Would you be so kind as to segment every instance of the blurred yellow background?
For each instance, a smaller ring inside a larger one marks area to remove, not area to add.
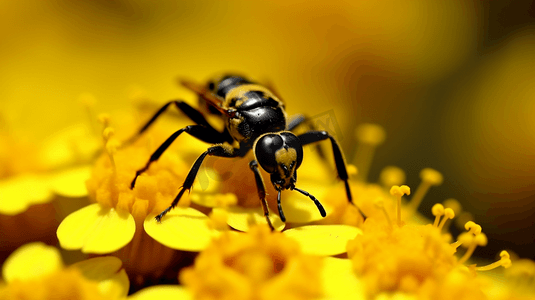
[[[340,128],[340,140],[350,161],[355,148],[353,131],[356,125],[367,122],[380,124],[387,130],[387,141],[378,149],[368,178],[374,182],[385,165],[398,165],[407,172],[407,183],[415,189],[419,182],[418,173],[422,168],[431,167],[444,173],[445,183],[431,191],[421,210],[427,215],[432,204],[451,197],[459,199],[482,225],[490,240],[500,240],[484,248],[490,257],[503,248],[510,248],[525,257],[534,258],[535,239],[535,22],[533,1],[503,1],[487,3],[476,1],[268,1],[264,2],[234,1],[28,1],[0,1],[0,117],[2,129],[38,143],[55,132],[76,122],[85,122],[86,114],[78,100],[81,94],[90,93],[97,99],[97,111],[106,112],[131,109],[131,93],[143,89],[149,98],[159,103],[178,98],[193,100],[195,96],[175,84],[178,76],[203,81],[217,72],[240,72],[262,82],[271,81],[286,102],[289,114],[304,113],[313,116],[332,111]]]

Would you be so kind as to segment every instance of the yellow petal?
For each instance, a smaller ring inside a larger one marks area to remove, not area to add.
[[[55,174],[50,177],[48,181],[51,190],[55,193],[65,197],[69,197],[73,198],[82,197],[86,196],[88,192],[85,184],[86,180],[90,178],[91,172],[91,165],[75,168],[69,169]]]
[[[237,206],[233,206],[226,209],[228,217],[227,220],[227,224],[233,228],[245,232],[249,232],[250,226],[259,224],[266,225],[267,223],[263,213],[263,209],[261,207],[253,208],[244,208]],[[269,217],[273,226],[274,226],[276,230],[281,231],[285,228],[285,224],[276,213],[270,212]],[[223,208],[215,208],[214,211],[221,210]]]
[[[193,299],[191,292],[185,288],[181,286],[171,285],[156,285],[142,290],[136,293],[129,297],[130,300],[144,300],[167,299],[173,299],[188,300]]]
[[[80,249],[85,253],[92,253],[103,254],[112,252],[121,248],[131,241],[135,231],[135,222],[133,217],[127,212],[119,212],[112,208],[106,208],[97,203],[85,207],[67,216],[58,227],[57,234],[61,247],[68,250],[75,250]]]
[[[155,215],[149,215],[144,222],[144,228],[148,235],[167,247],[180,250],[191,251],[200,251],[205,249],[213,238],[220,235],[220,232],[209,228],[208,222],[209,218],[204,214],[190,207],[186,208],[176,207],[165,216],[159,224],[155,219]]]
[[[38,176],[26,174],[0,181],[0,214],[11,215],[15,215],[24,212],[30,205],[49,202],[52,198],[52,194],[49,189],[49,188],[44,180]]]
[[[2,268],[3,277],[6,282],[11,282],[14,280],[28,280],[52,273],[63,268],[63,263],[59,251],[54,247],[45,245],[44,243],[38,242],[22,246],[13,252],[6,260]]]
[[[231,206],[236,205],[237,201],[237,195],[230,193],[225,194],[215,193],[193,192],[190,197],[191,201],[192,202],[201,206],[214,208],[217,207],[227,207]]]
[[[108,296],[109,299],[121,299],[127,296],[129,289],[130,285],[128,276],[124,268],[120,270],[120,271],[110,278],[99,283],[98,287],[101,294]]]
[[[326,257],[323,261],[322,280],[324,292],[322,299],[353,299],[357,300],[362,299],[362,300],[366,299],[365,287],[363,283],[358,279],[353,271],[353,267],[350,260],[330,257]]]
[[[121,297],[125,297],[128,293],[129,287],[129,281],[125,271],[122,267],[122,263],[120,259],[110,256],[105,257],[99,257],[86,260],[74,264],[70,267],[78,268],[81,272],[83,276],[90,280],[98,282],[99,291],[109,299],[117,299]]]
[[[283,232],[283,233],[297,241],[301,246],[304,253],[313,255],[330,256],[340,254],[346,252],[346,246],[347,242],[359,234],[362,234],[362,231],[356,227],[345,225],[309,225],[290,229]]]

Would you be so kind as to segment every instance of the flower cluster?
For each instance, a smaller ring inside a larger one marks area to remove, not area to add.
[[[6,178],[20,172],[16,180],[2,183],[0,191],[7,196],[0,206],[0,221],[8,233],[20,225],[5,217],[35,210],[31,216],[33,222],[46,221],[45,214],[54,214],[54,205],[48,213],[41,203],[57,198],[60,190],[72,190],[62,194],[65,199],[83,198],[90,202],[73,209],[58,223],[49,223],[57,232],[46,243],[54,245],[56,235],[60,249],[69,250],[62,255],[57,248],[38,243],[15,243],[3,265],[0,286],[0,299],[160,299],[165,298],[262,300],[277,299],[527,299],[533,295],[534,262],[527,260],[513,262],[508,251],[501,251],[499,261],[485,265],[472,263],[472,253],[489,242],[480,225],[470,220],[464,222],[465,231],[455,238],[447,231],[452,219],[463,214],[459,202],[452,200],[433,206],[434,220],[429,221],[416,211],[430,187],[442,184],[442,175],[432,168],[421,171],[422,182],[409,200],[411,189],[404,184],[405,174],[397,167],[386,167],[382,173],[380,183],[369,183],[366,179],[374,148],[384,140],[385,134],[379,126],[367,124],[357,129],[359,148],[355,165],[348,165],[348,173],[353,177],[348,184],[354,196],[353,202],[348,201],[344,184],[333,180],[334,175],[316,170],[328,170],[321,153],[306,150],[306,161],[299,170],[299,187],[312,193],[323,203],[327,216],[322,218],[314,202],[304,195],[290,191],[282,193],[286,223],[277,215],[277,192],[267,185],[267,201],[274,230],[270,230],[259,202],[256,184],[247,159],[207,159],[197,178],[200,187],[185,192],[181,184],[190,173],[190,165],[206,148],[204,144],[184,142],[188,137],[181,137],[151,163],[147,162],[172,131],[188,125],[188,120],[179,119],[155,126],[125,143],[121,131],[116,135],[109,117],[103,116],[98,156],[91,160],[90,174],[74,169],[61,169],[61,174],[47,180],[35,177],[30,180],[47,183],[46,191],[34,190],[22,209],[15,209],[17,198],[11,197],[26,186],[19,181],[30,171],[13,161]],[[523,288],[501,285],[486,274],[500,266],[508,269],[507,280]],[[178,193],[185,193],[179,202],[158,222],[155,217],[170,206]],[[73,192],[72,181],[85,186],[87,193]],[[136,127],[130,124],[118,124],[116,129]],[[29,241],[43,240],[31,236]]]

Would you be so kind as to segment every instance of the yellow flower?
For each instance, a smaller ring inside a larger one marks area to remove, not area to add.
[[[397,291],[414,292],[414,289],[427,280],[435,280],[443,277],[445,273],[452,269],[456,262],[453,255],[454,249],[443,241],[440,232],[431,226],[406,225],[401,227],[388,225],[375,222],[371,217],[364,223],[363,234],[348,243],[348,254],[352,259],[355,270],[358,274],[362,275],[366,288],[370,294],[375,294],[380,291]]]
[[[196,258],[194,266],[183,270],[180,274],[179,279],[191,291],[196,299],[292,299],[309,299],[318,297],[322,294],[321,275],[321,260],[317,257],[306,255],[301,252],[298,244],[291,239],[278,232],[271,232],[267,226],[251,227],[249,233],[226,233],[216,240]]]
[[[43,142],[31,141],[25,141],[20,137],[21,133],[14,129],[9,131],[2,129],[0,133],[0,194],[3,200],[0,204],[0,215],[14,216],[24,212],[33,205],[48,203],[52,201],[55,195],[74,198],[86,196],[87,192],[83,183],[89,176],[88,162],[95,154],[98,149],[97,141],[88,124],[79,124],[70,126],[48,137]]]
[[[445,208],[440,204],[436,204],[433,208],[433,213],[436,217],[434,224],[422,225],[407,225],[399,219],[399,214],[396,222],[384,222],[371,217],[366,220],[362,228],[363,233],[348,243],[348,255],[352,262],[355,273],[364,283],[368,296],[373,297],[386,292],[393,293],[404,293],[422,299],[486,299],[482,283],[474,273],[493,269],[500,266],[508,267],[512,264],[507,251],[502,251],[500,260],[487,266],[477,267],[472,265],[467,267],[463,265],[469,258],[477,246],[484,246],[487,242],[486,236],[481,232],[481,227],[473,222],[468,222],[465,227],[467,231],[459,236],[459,240],[450,245],[449,240],[450,236],[442,233],[445,221],[454,217],[454,211],[450,208]],[[400,200],[401,196],[410,192],[407,186],[394,186],[390,192]],[[454,255],[460,245],[468,249],[460,259]],[[399,200],[397,207],[402,206]]]
[[[86,192],[83,182],[88,174],[88,168],[76,166],[75,163],[80,163],[81,156],[77,156],[78,159],[63,160],[61,164],[56,161],[50,159],[50,152],[65,153],[58,149],[60,138],[50,138],[46,143],[39,143],[29,140],[24,140],[23,135],[17,128],[7,128],[6,124],[0,130],[0,227],[4,230],[0,236],[0,242],[3,250],[0,256],[0,262],[11,252],[23,244],[33,241],[41,241],[51,244],[57,243],[55,231],[59,223],[57,218],[62,212],[58,211],[53,200],[57,200],[58,196],[71,198],[84,196]],[[89,143],[85,143],[87,150],[91,148]],[[64,144],[72,145],[70,140]],[[66,135],[60,135],[65,139]],[[62,207],[62,211],[67,209]]]
[[[184,159],[193,152],[198,156],[198,149],[194,146],[184,147],[184,144],[179,145],[179,154],[169,150],[145,172],[138,177],[135,187],[131,190],[130,185],[137,171],[143,167],[159,143],[158,138],[168,138],[157,131],[144,134],[137,142],[123,149],[118,149],[118,143],[111,128],[107,127],[103,133],[106,145],[104,153],[98,158],[93,168],[91,177],[86,183],[90,198],[94,203],[71,214],[62,221],[57,230],[57,234],[61,247],[65,249],[99,254],[112,253],[122,259],[130,276],[138,276],[136,284],[142,284],[144,276],[159,277],[179,255],[174,249],[189,251],[199,251],[205,248],[213,236],[217,236],[220,232],[209,227],[207,215],[189,207],[189,199],[187,195],[181,199],[179,206],[172,210],[161,223],[157,223],[154,217],[168,207],[177,194],[188,171],[190,162]]]
[[[121,261],[114,257],[102,257],[86,260],[67,267],[63,265],[59,251],[53,247],[47,246],[41,243],[32,243],[21,247],[11,254],[2,267],[2,273],[5,283],[0,284],[0,299],[40,300],[51,299],[122,299],[128,294],[129,282],[125,271],[121,266]]]

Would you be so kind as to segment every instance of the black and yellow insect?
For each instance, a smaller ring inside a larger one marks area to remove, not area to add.
[[[280,218],[284,222],[285,218],[281,205],[281,191],[288,189],[297,191],[311,199],[317,207],[322,217],[326,217],[326,213],[322,205],[313,195],[296,187],[297,171],[303,160],[303,146],[328,139],[331,143],[336,167],[339,178],[344,181],[348,200],[352,204],[352,197],[348,181],[348,175],[343,155],[336,140],[326,131],[311,131],[298,135],[291,132],[298,126],[307,122],[307,118],[299,115],[288,121],[283,102],[269,89],[264,86],[256,84],[241,76],[233,75],[225,75],[209,81],[205,86],[182,80],[183,85],[197,94],[202,102],[206,103],[209,113],[220,115],[224,120],[226,127],[221,133],[209,124],[202,113],[181,100],[171,101],[158,110],[152,118],[141,128],[136,136],[142,134],[170,105],[174,105],[196,124],[187,126],[172,134],[152,155],[144,167],[136,172],[136,175],[131,184],[132,189],[139,175],[148,169],[151,163],[157,160],[176,138],[184,132],[206,143],[214,144],[198,157],[189,172],[178,194],[170,206],[157,216],[155,220],[159,221],[177,205],[185,191],[190,190],[201,165],[206,156],[229,157],[244,157],[252,148],[255,158],[249,165],[255,177],[258,193],[267,222],[272,229],[266,198],[265,186],[258,165],[270,174],[272,184],[278,192],[277,201]],[[234,148],[232,144],[240,145]]]

